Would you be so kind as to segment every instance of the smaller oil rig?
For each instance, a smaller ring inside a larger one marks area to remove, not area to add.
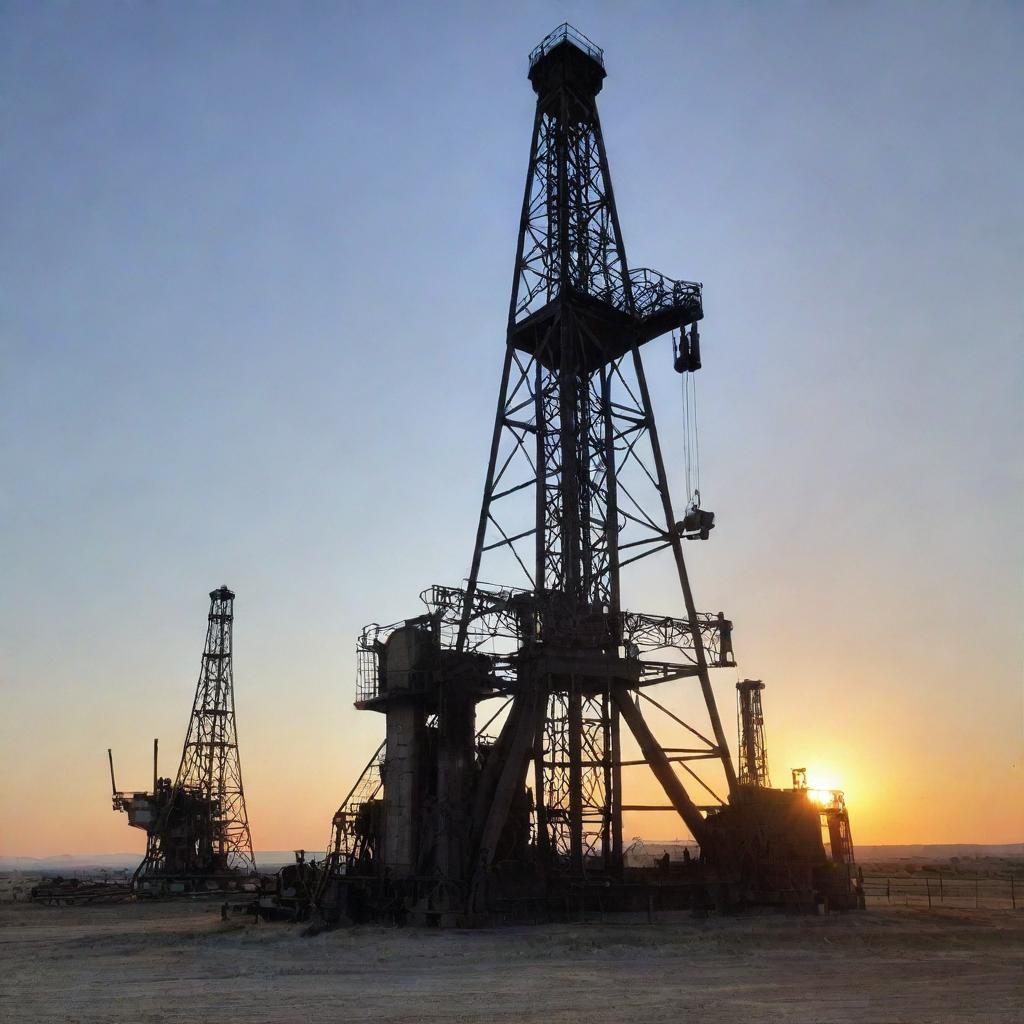
[[[207,633],[200,674],[176,780],[158,776],[158,742],[154,740],[153,787],[151,792],[119,792],[115,782],[112,751],[108,750],[114,811],[126,812],[131,826],[147,832],[147,853],[133,876],[132,889],[137,895],[160,896],[256,888],[257,876],[246,810],[236,732],[232,662],[233,592],[225,586],[211,592]]]

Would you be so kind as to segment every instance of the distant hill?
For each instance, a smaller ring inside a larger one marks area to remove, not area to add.
[[[1024,843],[1007,844],[953,844],[855,845],[856,858],[861,862],[910,860],[945,861],[954,858],[1024,858]],[[95,868],[102,869],[135,868],[142,858],[142,853],[112,853],[108,854],[68,854],[41,858],[0,856],[0,871],[51,872],[63,870],[72,871]],[[294,862],[294,851],[256,851],[256,861],[260,869],[269,871]],[[648,851],[660,853],[669,847],[682,849],[685,844],[651,840],[645,844]],[[307,859],[323,859],[322,851],[306,851]]]
[[[63,869],[74,870],[86,867],[117,869],[136,866],[142,859],[142,853],[114,853],[110,854],[69,854],[38,858],[34,857],[0,856],[0,871],[51,871]]]

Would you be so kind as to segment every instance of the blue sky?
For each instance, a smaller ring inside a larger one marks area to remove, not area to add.
[[[124,785],[145,785],[150,737],[160,735],[168,764],[183,735],[203,638],[208,590],[225,582],[235,590],[239,721],[254,837],[261,847],[314,846],[382,729],[379,718],[352,710],[354,636],[363,624],[414,615],[424,586],[461,580],[468,567],[495,399],[533,105],[525,56],[546,32],[567,18],[605,48],[609,76],[599,101],[629,261],[705,283],[700,391],[703,492],[719,523],[711,542],[690,552],[698,605],[731,614],[744,674],[763,678],[775,778],[814,758],[863,800],[854,835],[866,841],[1012,841],[1024,834],[1020,809],[994,821],[987,808],[1024,788],[1021,681],[1024,323],[1024,13],[1018,4],[517,4],[514,12],[480,4],[0,4],[0,670],[7,713],[1,726],[0,852],[124,849],[137,840],[105,807],[105,747],[114,746]],[[666,338],[644,352],[670,469],[682,501],[681,409]],[[675,600],[668,563],[631,603],[671,611]],[[56,821],[38,803],[62,779],[73,810]],[[948,795],[941,812],[906,814],[940,785]],[[719,699],[731,717],[730,680]]]

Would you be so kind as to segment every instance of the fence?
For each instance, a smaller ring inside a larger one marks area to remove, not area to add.
[[[930,872],[926,874],[902,875],[864,874],[864,893],[868,906],[890,904],[913,906],[964,908],[1017,909],[1019,900],[1024,907],[1024,879],[1013,875],[995,876],[974,876]]]

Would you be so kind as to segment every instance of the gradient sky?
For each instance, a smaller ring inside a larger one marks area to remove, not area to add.
[[[199,666],[209,590],[225,582],[237,591],[235,679],[244,774],[257,849],[323,848],[333,811],[383,734],[381,718],[353,710],[354,639],[361,625],[419,613],[418,592],[433,582],[459,583],[468,569],[495,400],[534,98],[525,76],[527,51],[564,18],[604,45],[609,75],[599,100],[629,261],[705,283],[704,369],[699,376],[703,494],[718,520],[711,542],[687,547],[698,606],[731,615],[742,674],[765,679],[768,750],[775,783],[805,764],[813,781],[846,786],[855,840],[870,843],[1024,841],[1024,706],[1022,700],[1024,449],[1024,9],[1018,4],[585,4],[500,4],[1,3],[0,8],[0,682],[0,853],[33,855],[141,849],[143,836],[110,810],[105,748],[114,747],[120,786],[148,786],[151,737],[161,737],[165,774],[176,766]],[[681,407],[667,337],[644,351],[670,470],[682,502]],[[635,608],[681,612],[668,561],[629,600]],[[627,819],[626,833],[662,839],[683,833],[663,815]],[[734,674],[715,682],[732,733]]]

